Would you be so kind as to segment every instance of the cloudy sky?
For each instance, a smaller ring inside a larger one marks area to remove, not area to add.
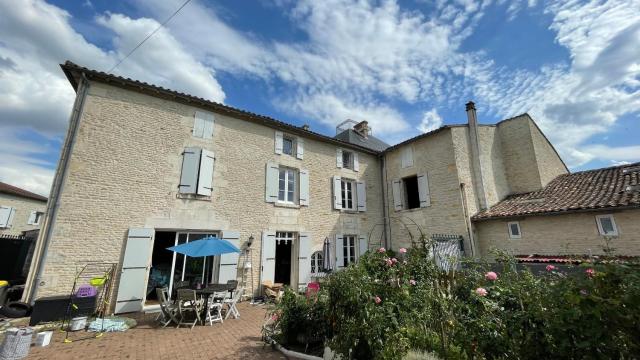
[[[236,1],[192,0],[179,14],[113,71],[117,74],[149,82],[297,124],[309,123],[314,130],[334,136],[336,124],[348,118],[369,120],[375,134],[392,144],[445,124],[465,122],[464,102],[475,100],[481,123],[491,123],[526,112],[533,116],[573,171],[640,160],[640,0],[604,1],[552,1],[460,0],[368,1],[314,0]],[[67,60],[102,71],[109,70],[185,1],[119,0],[0,0],[0,179],[47,196],[75,94],[57,65]]]

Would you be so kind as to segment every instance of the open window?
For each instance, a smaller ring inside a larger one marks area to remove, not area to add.
[[[420,207],[420,202],[418,186],[418,180],[417,176],[409,176],[411,177],[404,178],[403,181],[406,209],[412,209]]]
[[[304,140],[298,137],[293,136],[288,134],[285,134],[281,131],[275,131],[275,153],[280,155],[281,154],[289,155],[295,157],[299,159],[303,159],[304,147]]]
[[[297,182],[298,175],[297,170],[291,168],[281,167],[279,170],[279,177],[278,202],[294,204],[297,202]]]
[[[407,177],[400,180],[394,180],[392,183],[392,188],[394,204],[395,211],[427,207],[431,205],[431,201],[430,194],[428,177],[426,173]]]
[[[35,211],[35,210],[31,212],[27,222],[28,225],[39,225],[44,214],[43,212],[37,211]]]
[[[606,215],[597,215],[596,220],[599,233],[604,236],[618,236],[618,231],[613,215],[608,214]]]
[[[305,206],[309,206],[309,170],[298,169],[282,166],[276,163],[268,162],[266,169],[266,192],[265,197],[267,202],[274,203],[288,204]]]
[[[348,169],[358,172],[359,170],[359,158],[357,153],[352,151],[339,148],[336,153],[337,168],[341,168]]]

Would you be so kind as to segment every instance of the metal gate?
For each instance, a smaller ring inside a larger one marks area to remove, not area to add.
[[[443,270],[448,271],[454,268],[457,268],[459,263],[459,258],[464,257],[464,241],[462,235],[448,234],[431,234],[431,242],[432,252],[435,264]]]

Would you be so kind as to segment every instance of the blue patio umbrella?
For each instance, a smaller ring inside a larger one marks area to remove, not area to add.
[[[174,246],[166,248],[169,250],[191,257],[202,257],[219,255],[228,253],[239,252],[241,251],[236,246],[225,240],[210,236],[205,238]]]

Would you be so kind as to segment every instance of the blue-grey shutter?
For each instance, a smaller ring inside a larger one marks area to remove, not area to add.
[[[403,200],[402,181],[400,180],[394,180],[392,183],[392,191],[394,203],[394,207],[396,211],[402,210],[403,208]]]
[[[299,244],[298,267],[298,288],[303,289],[308,284],[310,280],[311,262],[311,237],[310,233],[304,232],[299,233]]]
[[[279,168],[278,164],[271,162],[266,164],[265,195],[266,202],[274,203],[278,200],[279,178]]]
[[[332,180],[333,193],[334,197],[334,209],[338,209],[336,210],[342,209],[342,203],[341,182],[341,177],[337,176],[334,176]]]
[[[275,153],[278,154],[282,154],[283,150],[283,133],[280,131],[275,131]]]
[[[366,210],[366,188],[365,181],[361,180],[363,181],[357,181],[356,184],[357,209],[360,212],[365,212]]]
[[[309,206],[310,202],[309,179],[309,170],[300,170],[299,177],[300,175],[300,189],[299,198],[301,206]]]
[[[359,160],[358,153],[353,152],[353,170],[357,172],[359,172]]]
[[[428,177],[427,173],[417,175],[418,191],[419,193],[420,207],[427,207],[431,205],[430,196]]]
[[[339,148],[336,151],[336,162],[337,168],[342,168],[343,166],[343,150]]]
[[[203,149],[201,155],[199,171],[199,178],[197,188],[197,195],[211,196],[212,192],[213,179],[214,163],[215,160],[213,152]]]
[[[299,159],[303,159],[304,155],[304,139],[298,137],[296,141],[297,146],[296,153],[296,157]]]
[[[194,118],[193,136],[202,138],[207,139],[211,139],[213,135],[214,125],[214,115],[208,112],[196,111]]]
[[[342,234],[336,234],[335,250],[336,260],[336,269],[339,270],[345,267],[344,260],[344,238]]]
[[[276,239],[276,231],[264,231],[262,235],[261,258],[261,272],[260,279],[261,283],[265,281],[274,281],[275,273]]]
[[[3,206],[1,207],[0,208],[0,228],[4,228],[8,227],[9,223],[9,221],[13,209],[10,207]]]
[[[362,256],[368,249],[368,244],[367,237],[364,235],[360,235],[358,240],[359,244],[359,252],[358,256]]]
[[[120,313],[137,312],[142,311],[146,288],[147,274],[149,267],[152,253],[153,243],[154,229],[148,228],[130,228],[128,234],[122,264],[122,269],[119,281],[118,286],[115,308],[115,313]]]
[[[238,265],[239,253],[229,253],[225,254],[222,254],[220,258],[220,262],[218,279],[218,283],[225,283],[230,280],[237,280],[237,273]],[[222,232],[222,239],[228,241],[240,249],[240,233],[236,231],[226,231],[226,230]],[[210,240],[213,241],[218,241],[216,240]]]
[[[29,216],[27,224],[30,225],[37,225],[36,223],[37,211],[34,210],[33,212],[32,210]]]
[[[192,194],[196,193],[201,153],[201,149],[193,147],[186,147],[183,153],[183,158],[182,169],[179,187],[179,192],[182,193]]]

